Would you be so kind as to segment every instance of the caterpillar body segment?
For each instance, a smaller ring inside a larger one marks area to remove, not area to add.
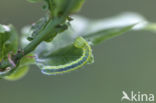
[[[73,71],[77,69],[82,67],[84,65],[91,61],[90,59],[93,59],[92,56],[93,58],[92,54],[92,50],[90,46],[87,41],[83,38],[82,37],[78,37],[78,39],[77,37],[74,43],[74,45],[77,49],[78,48],[82,49],[82,53],[81,57],[74,61],[63,65],[55,66],[44,66],[43,70],[42,68],[42,73],[48,75],[53,75],[62,74],[68,72]]]

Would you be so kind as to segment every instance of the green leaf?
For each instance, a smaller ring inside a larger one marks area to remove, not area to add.
[[[24,48],[26,46],[31,42],[27,39],[27,38],[32,35],[33,32],[31,28],[33,26],[26,26],[22,28],[21,31],[20,45],[20,46]]]
[[[22,66],[24,67],[19,67],[15,72],[8,76],[5,76],[4,79],[12,81],[18,80],[25,76],[28,72],[29,69],[28,66]]]
[[[7,25],[9,26],[5,25],[0,25],[0,61],[9,55],[7,54],[11,52],[16,53],[17,52],[18,46],[18,40],[17,33],[15,29],[12,25]]]
[[[79,11],[83,4],[85,0],[53,0],[55,8],[54,13],[55,16],[60,16],[62,14],[68,15],[68,14],[77,12],[78,11]]]
[[[7,72],[7,77],[5,74],[3,77],[4,79],[13,81],[21,79],[23,77],[28,73],[29,69],[29,65],[31,64],[35,64],[35,61],[34,56],[32,53],[22,58],[22,60],[21,60],[19,65],[11,71],[8,73]]]
[[[2,77],[12,72],[12,67],[8,67],[8,57],[9,59],[8,54],[12,55],[10,54],[15,54],[17,52],[18,48],[18,37],[17,33],[15,29],[12,25],[1,25],[1,27],[0,27],[2,31],[0,31],[0,69],[1,69],[0,73],[0,77]]]
[[[41,67],[42,68],[41,64],[42,65],[62,65],[69,62],[76,60],[80,56],[82,52],[81,53],[81,49],[79,49],[73,46],[73,44],[72,44],[74,41],[75,40],[69,32],[70,31],[66,31],[66,32],[60,34],[55,37],[53,41],[48,43],[44,42],[38,47],[37,48],[35,51],[36,54],[38,58],[36,59],[37,65]]]
[[[84,52],[83,50],[81,49],[83,48],[79,48],[75,47],[75,46],[72,42],[72,44],[64,48],[59,49],[59,50],[52,53],[52,52],[47,53],[45,52],[46,53],[42,53],[42,55],[37,55],[39,56],[36,59],[37,64],[41,70],[45,70],[43,69],[46,68],[48,66],[54,66],[54,67],[58,66],[62,66],[64,68],[67,66],[70,66],[68,67],[74,66],[75,63],[76,65],[76,66],[72,68],[80,68],[80,67],[85,65],[86,63],[90,64],[94,62],[94,59],[92,53],[92,49],[90,52],[90,49],[86,51],[85,52],[87,52],[87,56],[86,53],[84,54],[88,57],[84,57],[89,59],[85,59],[87,60],[83,59],[79,59],[81,58]],[[81,41],[76,43],[80,43],[79,45],[81,45]],[[87,46],[87,48],[90,48],[90,46]],[[45,47],[49,48],[48,46]],[[82,45],[84,43],[83,41]],[[79,60],[81,61],[81,62],[80,63]],[[82,62],[82,66],[81,63],[82,61],[83,63]],[[89,44],[84,44],[87,45]],[[44,55],[43,57],[43,54],[45,54]],[[66,66],[65,66],[63,65],[67,65]],[[84,61],[82,60],[86,60]],[[49,54],[50,53],[52,54]],[[69,64],[71,65],[68,65]]]
[[[143,30],[150,31],[154,33],[156,33],[156,23],[150,22],[141,30]]]
[[[118,16],[112,18],[100,20],[92,20],[85,18],[77,16],[72,17],[75,19],[72,21],[71,22],[71,27],[69,27],[67,31],[59,34],[59,35],[56,36],[52,42],[48,43],[43,42],[36,50],[35,52],[38,57],[36,61],[37,61],[37,65],[41,68],[45,67],[44,66],[44,65],[48,66],[55,65],[60,65],[68,63],[73,61],[80,57],[82,53],[80,49],[75,48],[72,44],[74,41],[78,36],[82,36],[87,40],[93,44],[95,44],[93,46],[103,41],[108,40],[121,35],[128,31],[133,30],[137,30],[141,29],[145,27],[147,22],[146,21],[143,17],[135,13],[125,13]],[[94,59],[90,61],[93,62]]]
[[[71,14],[69,13],[74,13],[78,11],[79,11],[83,4],[85,0],[45,0],[43,1],[47,2],[49,10],[53,13],[51,14],[55,14],[52,16],[60,16],[60,14],[62,14],[66,13],[66,15]],[[28,0],[26,0],[29,2],[34,3],[39,2],[44,0]],[[46,5],[45,4],[43,8],[48,8],[46,7],[47,5]]]
[[[65,48],[62,48],[55,52],[51,54],[48,53],[49,55],[43,57],[40,55],[39,54],[37,60],[36,58],[37,65],[43,67],[40,65],[46,65],[44,66],[52,65],[56,66],[65,64],[73,61],[80,57],[82,53],[81,49],[78,49],[72,45],[69,46]]]
[[[49,55],[50,55],[60,49],[64,48],[68,48],[68,46],[71,46],[75,39],[69,29],[68,31],[66,31],[62,33],[61,33],[54,38],[52,42],[46,43],[47,42],[43,42],[36,48],[35,52],[39,57],[43,58],[48,56]]]
[[[89,41],[94,45],[95,45],[102,42],[102,41],[114,38],[115,37],[119,36],[130,30],[132,30],[132,28],[136,25],[130,25],[128,26],[116,28],[114,28],[103,30],[96,32],[85,35],[84,38],[85,38]]]
[[[34,53],[31,53],[27,55],[21,59],[19,67],[25,66],[29,66],[31,64],[35,64],[35,58]]]
[[[0,33],[4,33],[10,30],[6,25],[0,25]]]
[[[76,37],[81,35],[82,36],[86,39],[94,44],[94,45],[106,40],[108,40],[121,35],[128,31],[133,30],[142,30],[146,28],[148,24],[148,21],[142,16],[136,13],[123,13],[123,14],[115,16],[116,17],[109,18],[98,20],[93,20],[87,19],[82,17],[74,16],[74,20],[71,23],[73,30],[74,36]]]
[[[38,34],[38,33],[44,29],[49,19],[49,18],[50,17],[46,16],[44,17],[43,17],[36,22],[37,23],[32,24],[32,26],[30,28],[31,33],[28,38],[29,41],[32,41]]]

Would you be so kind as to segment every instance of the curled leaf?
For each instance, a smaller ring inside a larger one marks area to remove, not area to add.
[[[78,37],[74,43],[70,46],[66,47],[68,48],[63,48],[59,51],[55,51],[57,52],[50,54],[52,55],[47,55],[47,57],[42,58],[40,54],[40,58],[36,58],[37,65],[41,68],[42,72],[42,73],[50,75],[56,74],[60,74],[75,70],[76,69],[81,67],[87,63],[93,63],[93,59],[92,50],[87,41],[81,37]]]

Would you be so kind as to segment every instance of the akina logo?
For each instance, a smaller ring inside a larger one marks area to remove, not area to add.
[[[156,99],[155,98],[154,94],[150,93],[149,94],[145,93],[141,93],[140,91],[136,92],[132,91],[129,93],[124,92],[126,91],[122,91],[122,95],[123,95],[121,99],[121,101],[125,101],[138,102],[152,102]]]

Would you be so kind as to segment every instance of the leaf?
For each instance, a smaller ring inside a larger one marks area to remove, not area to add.
[[[0,25],[0,33],[4,33],[8,31],[10,31],[10,29],[5,25]]]
[[[17,33],[15,29],[12,25],[7,25],[9,26],[5,25],[0,25],[0,61],[5,58],[8,54],[8,53],[13,52],[13,53],[17,52],[18,46],[18,40]]]
[[[54,0],[53,3],[54,1],[55,8],[54,12],[55,16],[60,16],[62,14],[68,15],[72,13],[74,13],[78,11],[79,11],[83,4],[85,0]]]
[[[11,71],[8,71],[10,72],[5,75],[3,75],[3,77],[4,79],[13,81],[21,79],[23,77],[28,73],[29,69],[29,65],[31,64],[35,64],[35,60],[32,53],[22,58],[22,60],[21,60],[19,65]],[[2,79],[2,76],[1,77]]]
[[[22,66],[24,67],[19,67],[15,72],[8,76],[5,76],[4,79],[12,81],[18,80],[25,76],[27,73],[29,69],[28,70],[28,66]]]
[[[93,33],[89,34],[83,37],[85,38],[89,41],[94,45],[95,45],[102,42],[102,41],[114,38],[115,37],[119,36],[130,30],[132,30],[132,28],[136,25],[129,25],[131,26],[127,26],[119,28],[114,28],[103,30]]]
[[[35,58],[34,53],[31,53],[27,55],[21,59],[19,67],[25,66],[29,66],[30,64],[34,64],[35,62]]]
[[[0,61],[1,63],[0,68],[4,66],[5,66],[5,61],[7,65],[8,63],[8,52],[10,55],[13,54],[12,55],[16,53],[18,48],[17,41],[18,43],[17,36],[17,35],[12,25],[8,26],[10,27],[10,31],[8,33],[7,31],[5,36],[8,35],[9,35],[9,36],[6,41],[7,43],[9,40],[9,45],[6,46],[8,47],[3,49],[7,49],[5,51],[5,56],[1,59],[3,60],[2,62]],[[4,78],[6,76],[12,75],[15,73],[13,72],[18,72],[19,68],[23,68],[23,67],[27,68],[25,67],[31,64],[34,64],[35,61],[33,57],[32,59],[32,55],[34,54],[30,54],[27,56],[23,57],[21,61],[20,60],[20,65],[18,64],[17,63],[16,67],[7,67],[8,69],[1,71],[0,72],[0,78]],[[1,35],[4,35],[0,37],[2,37],[5,35],[3,34]],[[22,37],[24,37],[23,35]],[[12,53],[10,52],[14,52]],[[4,43],[5,45],[5,42]],[[18,74],[19,76],[19,73]]]
[[[108,40],[121,35],[128,31],[133,30],[137,30],[142,29],[147,26],[146,25],[148,22],[141,16],[135,13],[125,13],[123,14],[109,19],[99,20],[92,20],[85,18],[77,16],[72,17],[75,19],[72,21],[71,22],[71,27],[69,27],[67,31],[64,32],[57,35],[52,42],[48,43],[43,42],[36,50],[35,52],[38,57],[36,60],[37,64],[41,69],[42,67],[50,65],[48,66],[54,65],[52,66],[65,64],[71,62],[75,60],[81,56],[82,52],[81,50],[76,48],[72,45],[76,37],[82,36],[87,40],[93,44],[95,44],[93,46],[103,41]],[[93,62],[93,60],[90,61]]]
[[[68,32],[67,30],[65,33],[62,33],[56,36],[52,42],[48,43],[43,42],[35,51],[36,57],[37,55],[36,61],[38,66],[42,68],[44,64],[45,65],[62,65],[75,60],[81,56],[82,52],[82,50],[75,47],[74,47],[72,43],[73,43],[74,39]]]
[[[146,26],[147,22],[143,17],[138,14],[134,13],[123,13],[123,14],[116,16],[112,18],[100,20],[91,20],[83,17],[77,16],[73,16],[74,20],[72,21],[71,22],[71,27],[68,28],[68,30],[56,36],[52,42],[48,43],[43,43],[36,49],[36,53],[43,56],[47,55],[46,53],[50,54],[62,48],[65,48],[72,44],[72,43],[76,37],[81,36],[85,37],[87,39],[94,37],[96,38],[100,36],[98,35],[103,36],[108,38],[106,39],[110,39],[116,36],[120,36],[119,34],[122,34],[130,30],[138,30],[143,28]],[[128,21],[130,22],[125,22]],[[101,34],[96,34],[99,33]],[[116,33],[118,34],[114,34],[115,33]]]
[[[47,74],[54,74],[48,71],[51,69],[44,70],[46,69],[44,68],[54,68],[60,70],[61,70],[62,68],[63,72],[56,72],[56,74],[60,74],[68,71],[65,70],[71,71],[79,68],[80,68],[80,67],[85,65],[86,63],[90,64],[94,62],[94,57],[93,59],[92,51],[90,47],[86,41],[86,40],[81,37],[76,39],[77,42],[71,43],[73,44],[65,48],[60,49],[60,50],[53,53],[49,55],[47,55],[47,57],[42,58],[40,57],[36,58],[37,65],[39,66],[42,71],[42,73]],[[61,69],[58,69],[59,67]],[[80,48],[77,47],[82,47]],[[57,67],[58,65],[58,68]]]
[[[28,38],[29,41],[31,41],[37,36],[39,32],[43,30],[47,23],[49,19],[49,18],[50,17],[46,16],[44,17],[43,17],[36,22],[37,23],[32,24],[32,26],[30,28],[31,33],[29,37]]]
[[[22,28],[21,31],[20,45],[22,47],[23,47],[27,46],[30,42],[27,38],[32,35],[33,31],[32,32],[31,26],[26,26]]]
[[[41,57],[41,56],[36,59],[37,65],[41,67],[44,65],[46,66],[51,65],[52,65],[56,66],[65,64],[73,61],[80,57],[82,53],[81,49],[78,49],[76,48],[72,45],[69,46],[65,48],[63,48],[55,52],[44,57]]]
[[[90,20],[82,17],[74,16],[75,19],[74,19],[71,23],[75,37],[79,36],[80,35],[84,37],[86,39],[94,44],[94,45],[99,43],[105,40],[108,40],[121,35],[128,31],[133,30],[142,30],[146,28],[149,23],[144,17],[136,13],[121,13],[123,14],[110,18],[108,18],[100,20]],[[79,28],[83,28],[84,29],[79,29]]]
[[[54,12],[55,16],[59,16],[62,12],[62,14],[65,13],[67,14],[65,15],[71,14],[69,13],[74,13],[78,11],[79,11],[83,4],[85,0],[44,0],[45,2],[47,2],[48,6],[49,10]],[[43,1],[43,0],[27,0],[27,1],[31,3],[35,3],[38,2]],[[46,5],[45,4],[43,8],[48,8],[46,7],[47,5]]]
[[[151,22],[153,23],[149,22],[146,26],[146,28],[145,26],[142,30],[150,31],[156,33],[156,23]]]
[[[90,24],[90,28],[88,33],[99,31],[105,29],[116,28],[123,27],[136,24],[134,28],[132,29],[135,30],[139,30],[145,28],[149,22],[142,16],[140,14],[131,12],[125,12],[127,13],[123,13],[119,15],[112,17],[99,20],[91,20],[92,22]]]
[[[15,53],[17,52],[18,48],[18,37],[17,33],[15,29],[12,25],[1,25],[0,27],[2,31],[0,31],[0,71],[1,69],[0,73],[0,77],[2,77],[12,72],[12,67],[7,67],[8,61],[8,54]]]

